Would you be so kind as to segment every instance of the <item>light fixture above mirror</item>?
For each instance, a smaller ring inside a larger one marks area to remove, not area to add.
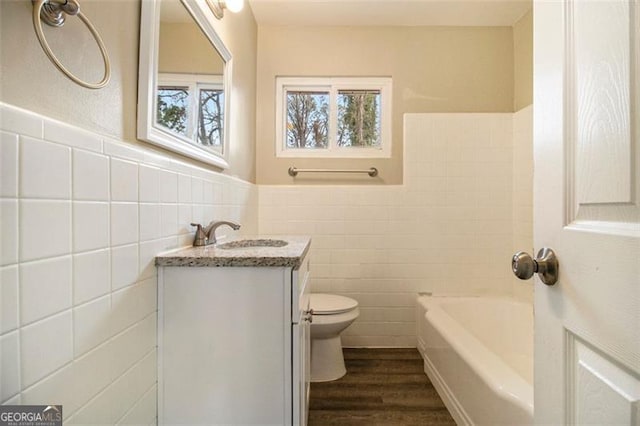
[[[222,19],[224,15],[224,9],[228,9],[230,12],[235,13],[240,12],[243,8],[244,4],[244,0],[206,0],[214,15],[218,19]]]

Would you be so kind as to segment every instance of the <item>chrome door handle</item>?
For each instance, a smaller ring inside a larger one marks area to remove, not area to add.
[[[540,249],[535,259],[525,252],[517,252],[512,258],[512,271],[517,278],[524,280],[530,279],[534,273],[538,273],[539,277],[543,283],[550,286],[555,284],[558,280],[559,266],[556,256],[553,250],[547,247]]]

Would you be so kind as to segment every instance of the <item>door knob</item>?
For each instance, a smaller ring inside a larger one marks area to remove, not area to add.
[[[545,284],[551,286],[557,282],[559,270],[557,258],[553,250],[545,247],[539,250],[536,258],[534,259],[528,254],[524,252],[519,252],[514,255],[512,259],[512,270],[515,276],[523,280],[530,279],[537,272],[541,280]]]

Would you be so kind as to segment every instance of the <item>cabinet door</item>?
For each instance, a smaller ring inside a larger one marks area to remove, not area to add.
[[[292,273],[293,293],[292,297],[295,302],[295,310],[292,314],[292,318],[298,317],[292,326],[292,358],[293,362],[292,375],[292,387],[293,425],[305,426],[307,422],[310,381],[310,324],[311,320],[310,307],[309,262],[307,258],[300,269]]]
[[[305,320],[292,326],[293,342],[293,422],[294,425],[306,426],[307,422],[310,381],[310,325],[309,321]]]

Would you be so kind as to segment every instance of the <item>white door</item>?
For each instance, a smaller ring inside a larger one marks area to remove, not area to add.
[[[560,264],[559,281],[553,286],[545,286],[536,275],[535,288],[535,424],[554,425],[565,424],[640,425],[640,0],[534,0],[534,241],[536,248],[549,247],[555,251]]]

